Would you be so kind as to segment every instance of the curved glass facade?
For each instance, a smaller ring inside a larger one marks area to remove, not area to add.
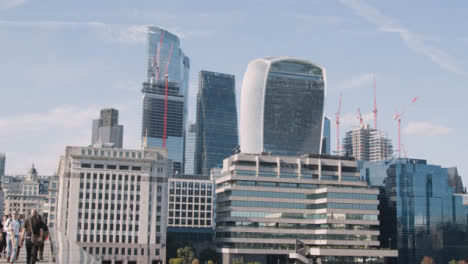
[[[325,73],[323,68],[305,60],[287,57],[258,59],[251,62],[245,75],[242,90],[241,113],[241,151],[249,153],[255,153],[268,152],[275,155],[286,155],[291,156],[312,153],[320,153],[322,130],[325,88]]]

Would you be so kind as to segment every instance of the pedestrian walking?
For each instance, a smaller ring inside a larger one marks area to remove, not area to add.
[[[41,222],[38,215],[37,209],[33,209],[31,212],[31,216],[26,220],[23,230],[23,235],[24,239],[19,243],[22,245],[24,240],[26,240],[27,264],[35,264],[37,260],[38,247],[42,242],[43,234],[43,230]]]
[[[41,216],[39,216],[39,218],[41,221],[41,227],[43,230],[42,243],[39,244],[38,253],[38,259],[42,261],[43,259],[44,245],[46,237],[48,232],[48,228],[46,223],[43,220]]]
[[[20,256],[20,252],[22,245],[19,243],[18,242],[17,253],[16,251],[16,256],[15,260],[18,260],[19,254]],[[20,229],[21,231],[24,227],[24,215],[20,215],[19,218],[21,225]],[[24,235],[22,231],[20,234],[19,241],[22,241],[23,239],[22,235],[23,236]]]
[[[17,248],[19,243],[20,232],[21,224],[16,211],[13,211],[12,215],[7,221],[4,228],[6,230],[7,234],[7,258],[6,258],[8,263],[13,264],[16,259]]]
[[[0,223],[0,258],[2,258],[4,254],[5,255],[6,255],[4,251],[5,251],[6,245],[6,232],[3,232],[3,228],[7,218],[4,217],[5,220],[2,220]]]

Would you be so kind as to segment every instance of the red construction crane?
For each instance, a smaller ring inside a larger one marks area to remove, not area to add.
[[[340,118],[341,107],[342,99],[342,93],[340,93],[340,95],[338,109],[337,113],[335,114],[336,120],[336,128],[337,126],[336,132],[337,130],[336,141],[337,145],[336,146],[336,150],[339,155],[340,151],[340,130],[339,132]]]
[[[164,31],[162,31],[160,41],[159,47],[158,45],[157,50],[157,58],[154,58],[153,56],[153,60],[157,62],[155,64],[156,70],[156,81],[160,80],[159,79],[159,73],[160,57],[160,53],[162,46],[164,34]]]
[[[170,49],[164,75],[165,79],[165,91],[164,110],[164,119],[163,138],[163,147],[166,147],[167,129],[167,123],[168,103],[168,80],[169,76],[168,74],[168,70],[170,63],[172,55],[173,48],[174,44],[172,42]]]
[[[374,115],[374,129],[378,130],[377,129],[377,112],[378,112],[377,108],[377,104],[376,89],[376,83],[375,74],[373,80],[374,80],[373,84],[375,85],[373,85],[374,91],[374,107],[373,111]]]
[[[398,155],[400,159],[401,157],[402,144],[401,141],[401,119],[406,112],[409,106],[416,102],[418,98],[418,96],[417,96],[412,99],[412,100],[403,110],[400,114],[396,108],[395,112],[394,119],[398,121]]]
[[[357,118],[360,122],[361,128],[363,125],[363,120],[360,110],[360,108],[357,108],[357,114],[358,112]]]

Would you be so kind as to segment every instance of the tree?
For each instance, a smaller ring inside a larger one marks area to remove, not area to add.
[[[177,256],[182,259],[183,264],[189,264],[194,260],[196,256],[195,252],[191,246],[185,246],[185,247],[177,249]]]
[[[457,261],[456,260],[453,260],[449,261],[449,264],[457,264]]]
[[[209,260],[208,259],[207,264],[214,264],[213,260]]]
[[[169,260],[169,264],[183,264],[182,259],[178,258],[172,258]]]
[[[216,251],[210,248],[206,248],[202,250],[199,255],[200,259],[200,262],[203,263],[208,262],[206,261],[212,260],[213,262],[217,260],[217,256]]]
[[[425,256],[421,262],[421,264],[435,264],[435,262],[431,257]]]

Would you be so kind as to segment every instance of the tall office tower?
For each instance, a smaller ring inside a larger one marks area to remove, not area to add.
[[[196,173],[199,174],[210,175],[211,168],[222,165],[223,160],[231,155],[238,144],[237,113],[236,109],[235,86],[235,79],[233,75],[204,71],[199,72],[199,88],[197,98],[197,134],[196,153],[195,157]]]
[[[325,154],[330,155],[331,153],[330,143],[331,141],[331,125],[330,120],[328,117],[324,116],[323,130],[322,139],[322,149],[321,154]]]
[[[225,159],[221,177],[216,180],[216,236],[217,252],[222,254],[222,264],[233,263],[237,261],[267,263],[289,263],[293,260],[303,263],[383,263],[388,257],[396,257],[396,250],[380,250],[378,211],[378,196],[379,192],[377,188],[369,188],[366,182],[360,181],[360,175],[357,169],[357,162],[355,158],[313,154],[298,156],[278,156],[262,154],[248,154],[240,153]],[[297,243],[303,245],[298,248]]]
[[[367,124],[354,129],[347,132],[345,137],[343,140],[343,144],[345,151],[348,155],[352,156],[359,160],[368,161],[381,161],[391,159],[393,154],[393,147],[391,141],[386,134],[378,130],[373,129]]]
[[[152,146],[167,147],[169,152],[169,157],[173,162],[173,172],[182,172],[183,168],[185,131],[188,102],[188,86],[190,62],[188,57],[186,57],[180,47],[179,38],[175,35],[167,31],[157,27],[149,27],[147,38],[148,51],[147,64],[147,79],[143,84],[143,102],[142,129],[141,133],[143,141],[143,145]]]
[[[123,125],[118,125],[118,110],[111,108],[106,109],[102,109],[100,113],[100,119],[93,120],[92,125],[92,145],[99,144],[110,144],[114,147],[118,148],[122,148],[123,144]]]
[[[58,231],[69,238],[91,254],[106,262],[151,263],[165,263],[166,256],[167,182],[170,169],[170,162],[167,157],[167,150],[163,148],[145,148],[141,150],[133,150],[102,147],[67,147],[64,156],[61,157],[59,165],[59,189],[58,206],[56,226]]]
[[[427,164],[427,160],[405,159],[395,159],[390,162],[362,162],[360,166],[362,178],[366,178],[374,185],[380,187],[379,205],[380,213],[379,217],[381,234],[380,239],[382,247],[398,249],[398,264],[405,264],[420,263],[424,256],[431,256],[438,263],[447,263],[453,259],[468,259],[468,204],[464,205],[463,200],[468,195],[464,194],[458,194],[451,184],[451,179],[448,175],[448,170],[438,165]]]
[[[250,62],[244,76],[242,87],[240,122],[240,148],[242,152],[258,154],[264,152],[281,155],[299,155],[309,153],[320,153],[326,79],[325,68],[306,60],[289,57],[267,57],[269,58],[256,59]]]
[[[196,140],[196,124],[194,123],[189,123],[186,131],[185,150],[184,172],[186,174],[194,174],[195,172],[195,162]]]
[[[54,175],[49,177],[48,194],[46,205],[43,207],[47,207],[47,225],[52,228],[55,228],[55,224],[57,217],[57,207],[59,187],[59,179],[58,175]]]
[[[5,169],[6,157],[5,153],[0,153],[0,177],[3,177],[5,174]]]
[[[170,240],[191,244],[199,253],[205,249],[213,247],[214,226],[213,217],[214,210],[213,206],[214,186],[213,180],[207,175],[174,174],[169,179],[169,197],[168,208],[167,235]]]

